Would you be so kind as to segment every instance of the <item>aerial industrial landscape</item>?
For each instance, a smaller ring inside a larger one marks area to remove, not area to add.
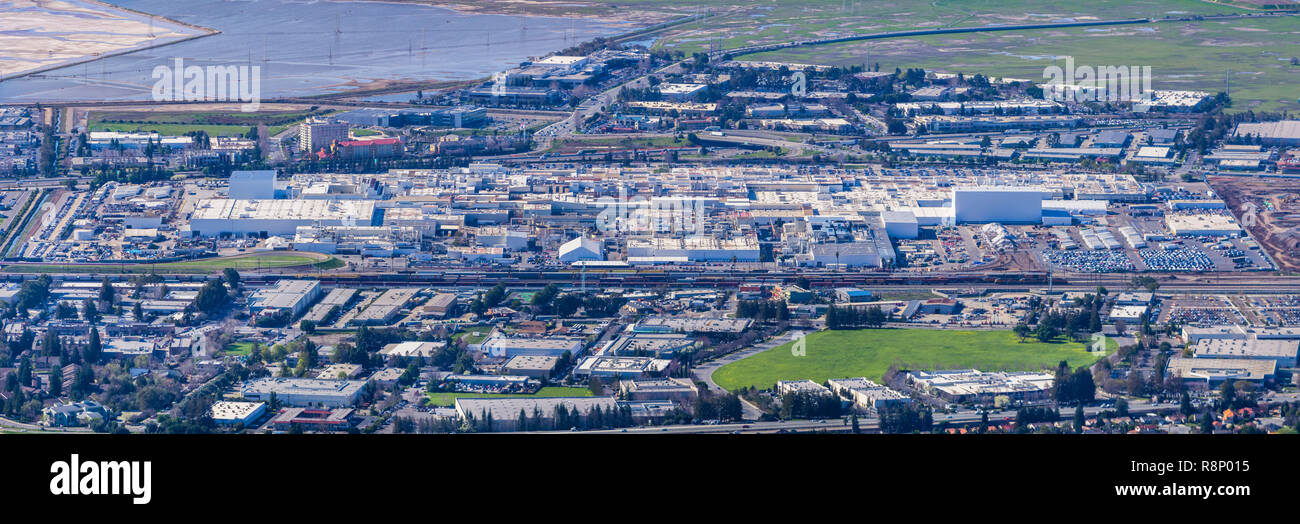
[[[0,422],[0,433],[235,434],[755,434],[1295,434],[1300,426],[1300,45],[1300,3],[1158,0],[1093,7],[1064,2],[710,2],[632,0],[541,2],[240,2],[0,1]]]

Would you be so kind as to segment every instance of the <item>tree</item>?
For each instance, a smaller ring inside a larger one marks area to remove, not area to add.
[[[48,329],[45,333],[42,344],[42,349],[41,353],[46,356],[57,356],[62,354],[62,349],[61,340],[57,333],[52,329]]]
[[[91,328],[87,344],[82,354],[83,359],[87,365],[97,364],[101,358],[102,352],[102,343],[98,328]]]
[[[101,282],[101,286],[99,294],[99,301],[108,307],[113,304],[116,296],[114,287],[110,281],[105,277]]]
[[[588,387],[592,394],[596,396],[602,396],[604,393],[604,388],[603,384],[599,378],[593,375],[589,380]]]
[[[15,303],[20,311],[37,308],[43,304],[49,297],[49,290],[52,284],[52,278],[48,275],[42,275],[34,280],[25,281],[20,288],[19,292],[15,296]]]
[[[1235,381],[1232,379],[1226,379],[1221,388],[1221,409],[1233,409],[1237,403]]]
[[[739,420],[743,418],[743,409],[739,398],[736,394],[727,393],[720,397],[718,403],[718,412],[720,420],[728,421]]]
[[[77,314],[76,308],[67,302],[61,301],[55,305],[55,317],[61,320],[68,320],[76,318]]]
[[[1074,433],[1083,433],[1083,428],[1086,422],[1083,406],[1081,404],[1076,407],[1074,415]]]
[[[314,321],[307,319],[300,320],[299,329],[308,334],[314,333],[316,329],[316,324]]]
[[[505,298],[508,294],[504,284],[499,283],[493,287],[484,295],[483,300],[484,303],[487,308],[492,308],[498,306]]]
[[[1056,338],[1059,334],[1058,328],[1051,323],[1044,321],[1040,321],[1035,331],[1035,338],[1041,342],[1049,342]]]
[[[98,307],[94,299],[87,298],[83,301],[82,316],[85,321],[92,324],[97,323],[100,319],[100,315]]]
[[[309,339],[303,345],[302,349],[299,351],[299,355],[297,365],[295,369],[295,376],[302,377],[305,373],[316,365],[317,353],[317,345]]]
[[[1014,332],[1022,343],[1031,335],[1031,330],[1028,325],[1022,323],[1018,323],[1013,329]]]
[[[218,311],[228,303],[230,298],[228,290],[221,280],[216,279],[206,281],[196,295],[195,304],[199,311],[208,314],[212,314]]]
[[[1126,387],[1127,390],[1130,395],[1138,396],[1144,394],[1147,387],[1146,382],[1141,372],[1137,370],[1131,370],[1127,378]]]
[[[17,374],[18,383],[23,386],[31,386],[33,373],[33,365],[30,358],[25,355],[20,362]]]
[[[71,390],[71,395],[74,400],[80,400],[89,394],[90,390],[94,383],[94,373],[90,365],[83,365],[78,368]]]
[[[233,289],[240,287],[241,283],[241,277],[237,270],[227,266],[222,272],[224,281]]]

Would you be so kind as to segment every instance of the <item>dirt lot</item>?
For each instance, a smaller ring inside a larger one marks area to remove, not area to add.
[[[1300,270],[1300,179],[1229,177],[1209,177],[1209,184],[1226,202],[1241,223],[1279,265],[1279,269],[1290,271]],[[1252,227],[1248,215],[1253,209],[1256,218]]]

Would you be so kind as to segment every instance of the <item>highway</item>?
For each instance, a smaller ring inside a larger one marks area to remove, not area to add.
[[[544,431],[527,433],[553,434],[710,434],[739,433],[743,434],[815,432],[820,431],[843,433],[851,432],[851,426],[842,418],[821,420],[759,421],[710,425],[671,425],[583,431]],[[933,419],[936,427],[944,423],[954,427],[977,425],[982,418],[978,410],[963,410],[953,414],[936,413]],[[1140,415],[1148,413],[1165,413],[1176,411],[1179,407],[1177,403],[1155,405],[1145,401],[1130,401],[1129,413],[1133,415]],[[989,412],[989,424],[999,424],[1015,420],[1016,414],[1014,410]],[[859,417],[859,427],[862,432],[872,433],[881,431],[877,417]],[[1084,408],[1086,417],[1093,418],[1100,412],[1114,409],[1093,406]],[[1073,417],[1073,408],[1060,408],[1061,420],[1068,421]]]
[[[978,288],[993,291],[1022,291],[1048,289],[1049,280],[1045,272],[994,271],[941,273],[855,272],[823,270],[763,269],[750,271],[729,269],[687,268],[671,269],[653,268],[649,269],[590,269],[585,272],[585,280],[589,286],[607,288],[731,288],[747,282],[770,284],[791,284],[804,277],[813,288],[867,286],[882,290],[929,290],[937,288]],[[263,285],[282,279],[309,278],[321,280],[325,285],[403,285],[457,287],[489,287],[498,283],[524,288],[554,284],[576,286],[584,281],[584,272],[569,268],[520,269],[485,267],[444,267],[346,272],[301,270],[280,268],[242,271],[249,285]],[[1158,281],[1162,293],[1192,292],[1249,293],[1300,293],[1300,276],[1260,272],[1193,274],[1145,273]],[[1126,289],[1135,273],[1112,274],[1053,274],[1050,287],[1054,290],[1091,290],[1100,285],[1113,290]],[[53,274],[69,280],[97,281],[104,276],[127,275],[120,264],[101,264],[102,271]],[[13,281],[34,278],[40,273],[24,272],[24,266],[42,264],[6,263],[0,271],[0,280]],[[202,281],[211,275],[165,275],[169,281]]]

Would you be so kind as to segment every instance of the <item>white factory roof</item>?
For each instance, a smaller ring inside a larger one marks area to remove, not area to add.
[[[246,419],[260,408],[266,404],[262,402],[218,401],[211,406],[212,419],[220,421],[236,421]]]
[[[374,202],[362,200],[339,201],[335,200],[251,200],[205,199],[199,201],[190,220],[203,219],[215,220],[230,219],[284,220],[343,220],[351,218],[363,219],[368,222],[374,214]]]
[[[1300,352],[1300,340],[1272,339],[1227,339],[1220,338],[1216,339],[1203,339],[1195,344],[1195,358],[1262,358],[1294,360]]]

